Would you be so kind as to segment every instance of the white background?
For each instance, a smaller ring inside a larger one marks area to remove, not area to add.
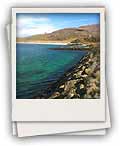
[[[11,146],[40,146],[40,145],[45,146],[74,146],[80,145],[89,146],[89,145],[96,146],[107,146],[120,145],[120,97],[119,93],[120,87],[120,74],[119,76],[120,68],[120,49],[119,45],[120,39],[120,7],[119,0],[59,0],[61,1],[53,0],[26,0],[1,0],[0,9],[0,94],[0,132],[0,145]],[[69,136],[60,137],[56,136],[48,137],[40,137],[40,136],[32,138],[16,138],[12,136],[11,131],[11,125],[10,121],[11,115],[11,89],[10,62],[7,48],[5,38],[5,24],[9,22],[11,14],[11,7],[48,7],[74,7],[85,6],[92,5],[90,6],[97,5],[101,5],[106,6],[107,19],[106,40],[107,45],[106,46],[106,67],[107,65],[106,72],[108,89],[108,93],[110,100],[110,108],[112,119],[112,128],[108,131],[106,136]]]

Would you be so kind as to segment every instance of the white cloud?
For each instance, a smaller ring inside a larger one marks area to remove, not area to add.
[[[17,30],[17,37],[25,37],[37,34],[41,34],[48,33],[55,31],[56,29],[52,26],[45,24],[47,25],[41,25],[40,27],[28,28],[29,29],[25,28],[22,28]]]
[[[17,37],[23,37],[30,36],[36,34],[40,34],[49,33],[55,30],[56,30],[50,22],[50,20],[46,17],[39,17],[41,18],[37,17],[39,18],[31,17],[18,17],[17,20],[17,25],[16,23],[17,27]]]
[[[35,24],[48,22],[50,20],[47,18],[41,17],[41,18],[27,17],[21,17],[19,18],[18,16],[17,22],[17,26],[21,26]]]

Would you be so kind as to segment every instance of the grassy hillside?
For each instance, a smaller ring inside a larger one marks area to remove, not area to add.
[[[81,41],[90,41],[88,42],[93,41],[91,42],[95,41],[99,41],[100,39],[100,29],[99,24],[92,24],[94,25],[89,25],[83,26],[76,28],[66,28],[55,31],[51,33],[39,34],[24,38],[17,38],[17,42],[70,42],[75,40],[78,39]]]

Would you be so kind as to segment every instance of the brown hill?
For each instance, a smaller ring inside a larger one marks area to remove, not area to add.
[[[100,29],[99,24],[92,24],[94,25],[89,25],[83,26],[76,28],[66,28],[55,31],[51,33],[43,34],[39,34],[24,38],[17,38],[17,42],[70,42],[76,39],[79,39],[81,41],[85,40],[87,41],[94,38],[97,42],[100,38]]]

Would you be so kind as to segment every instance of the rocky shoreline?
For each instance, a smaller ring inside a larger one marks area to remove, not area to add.
[[[69,70],[55,83],[48,87],[46,91],[47,91],[36,97],[34,98],[39,99],[99,99],[100,97],[100,52],[99,48],[94,48],[85,55],[74,67]]]

